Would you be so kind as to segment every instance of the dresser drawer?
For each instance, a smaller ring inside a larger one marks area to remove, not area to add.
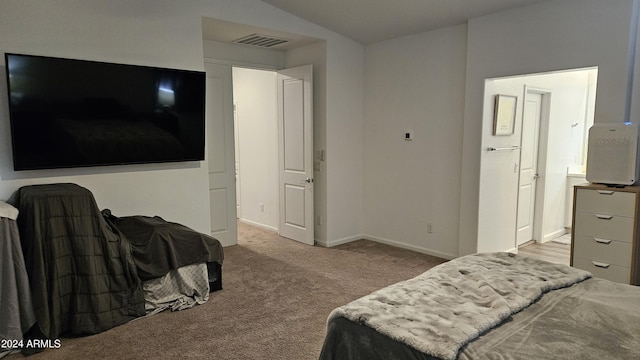
[[[610,264],[607,268],[594,265],[600,262],[595,262],[591,260],[575,257],[573,260],[573,267],[581,269],[588,271],[592,273],[594,277],[600,278],[616,282],[628,284],[630,283],[630,268]]]
[[[576,212],[574,222],[574,234],[627,242],[632,242],[633,238],[634,222],[634,218],[602,214]],[[605,215],[603,219],[601,215]]]
[[[609,190],[581,189],[577,189],[576,198],[576,211],[585,212],[600,213],[633,217],[635,210],[635,193]]]
[[[629,242],[624,242],[607,239],[595,238],[591,236],[585,236],[581,235],[575,237],[573,241],[573,255],[579,258],[590,259],[601,262],[627,267],[631,264],[632,254],[632,244]]]

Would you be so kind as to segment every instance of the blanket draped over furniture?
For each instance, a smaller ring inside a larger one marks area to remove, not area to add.
[[[109,210],[99,211],[93,195],[89,190],[75,184],[46,184],[21,187],[13,198],[20,212],[18,222],[37,326],[31,337],[54,339],[65,333],[80,335],[100,332],[141,316],[154,314],[165,309],[182,310],[207,301],[210,291],[222,289],[221,267],[223,260],[223,248],[218,240],[190,229],[184,225],[168,222],[159,217],[136,216],[114,217]]]
[[[18,210],[14,207],[0,200],[0,330],[0,340],[22,340],[23,336],[36,321],[32,306],[31,296],[27,274],[22,252],[17,222]],[[0,353],[6,349],[0,348]]]
[[[74,184],[51,184],[20,187],[15,200],[20,213],[18,223],[33,300],[33,306],[40,332],[48,339],[57,339],[62,333],[89,334],[101,332],[145,314],[142,283],[138,277],[128,241],[107,224],[98,208],[93,196],[89,190]]]
[[[161,277],[149,280],[143,281],[143,288],[145,296],[145,309],[147,312],[147,316],[169,309],[176,311],[187,309],[199,304],[203,304],[208,301],[209,295],[209,279],[207,271],[207,265],[203,263],[189,265],[183,266],[175,270],[171,270],[165,275]]]
[[[210,291],[222,289],[221,267],[224,257],[222,245],[217,239],[197,232],[181,224],[166,221],[158,216],[132,216],[118,217],[112,214],[109,209],[101,211],[107,221],[111,223],[130,241],[134,260],[140,277],[143,281],[146,315],[151,315],[169,308],[174,311],[186,309],[207,302]]]
[[[136,216],[116,217],[108,210],[103,210],[103,214],[123,233],[130,242],[139,277],[143,280],[155,279],[183,266],[207,262],[223,263],[223,249],[219,241],[211,237],[197,232],[183,225],[166,221],[160,217]]]
[[[568,349],[567,358],[638,358],[640,354],[640,291],[637,287],[589,278],[590,274],[578,269],[505,253],[465,256],[440,265],[412,279],[392,285],[334,310],[329,316],[327,335],[320,359],[469,359],[484,358],[489,355],[502,359],[559,358]]]

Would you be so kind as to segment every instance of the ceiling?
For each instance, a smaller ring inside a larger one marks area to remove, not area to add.
[[[261,0],[278,8],[366,45],[371,43],[436,29],[465,23],[468,19],[496,12],[550,0]]]
[[[465,23],[468,19],[500,11],[550,0],[260,0],[266,3],[325,28],[352,39],[364,45],[417,33]],[[254,35],[280,38],[288,41],[270,48],[276,50],[286,50],[319,41],[318,39],[209,18],[204,18],[203,23],[203,35],[205,39],[224,42],[234,42],[246,36]]]

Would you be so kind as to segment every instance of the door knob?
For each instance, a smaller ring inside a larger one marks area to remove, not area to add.
[[[307,177],[305,180],[306,183],[313,183],[313,178]]]

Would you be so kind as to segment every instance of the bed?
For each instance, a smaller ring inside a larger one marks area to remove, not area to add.
[[[211,287],[221,288],[222,247],[218,241],[179,224],[169,223],[159,218],[143,217],[118,218],[100,211],[91,191],[76,184],[60,183],[20,187],[13,200],[20,213],[17,219],[36,321],[35,333],[27,335],[34,338],[57,339],[63,334],[83,335],[101,332],[139,317],[155,313],[165,309],[182,310],[207,301]]]
[[[438,359],[443,360],[464,359],[635,359],[640,358],[640,288],[595,278],[585,271],[509,253],[490,253],[464,256],[437,266],[414,278],[387,287],[333,310],[328,318],[326,335],[320,356],[320,360],[339,359]]]

